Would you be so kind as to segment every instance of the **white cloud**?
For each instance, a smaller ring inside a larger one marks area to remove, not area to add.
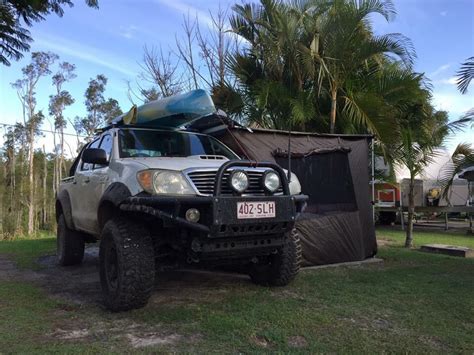
[[[436,70],[429,74],[429,78],[430,77],[432,78],[437,76],[451,67],[451,65],[449,64],[444,64],[437,68]]]
[[[133,25],[129,25],[127,26],[121,25],[119,28],[119,35],[127,39],[130,39],[134,38],[136,33],[137,33],[138,28],[137,27]]]
[[[118,35],[121,37],[128,39],[138,39],[142,40],[144,35],[145,36],[152,38],[156,38],[156,33],[135,25],[120,25],[118,31],[114,30],[112,30],[108,31],[112,34]]]
[[[433,104],[437,110],[443,110],[448,111],[451,119],[457,119],[466,112],[473,106],[473,95],[462,95],[454,89],[452,93],[448,92],[439,92],[435,91],[433,94]]]
[[[42,35],[35,39],[35,45],[39,45],[56,52],[74,57],[91,63],[105,67],[109,69],[123,74],[129,77],[135,77],[138,73],[126,68],[130,66],[124,63],[119,63],[116,58],[112,56],[108,53],[99,49],[81,44],[73,41],[53,36],[48,36]]]
[[[455,77],[449,77],[451,78],[447,78],[436,80],[435,79],[434,84],[454,85],[457,85],[457,78]]]
[[[154,0],[157,2],[168,7],[177,11],[185,15],[195,16],[201,21],[205,22],[209,26],[213,26],[213,20],[209,13],[201,10],[191,5],[185,3],[179,0],[175,0],[171,1],[167,0]]]

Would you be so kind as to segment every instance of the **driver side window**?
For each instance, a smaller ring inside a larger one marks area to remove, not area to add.
[[[100,143],[99,148],[104,150],[105,151],[107,155],[107,159],[109,160],[112,152],[113,144],[113,140],[111,135],[109,134],[107,134],[103,136]],[[95,164],[93,169],[97,169],[102,168],[108,166],[106,165],[101,165]]]

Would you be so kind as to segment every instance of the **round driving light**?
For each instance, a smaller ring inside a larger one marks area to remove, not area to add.
[[[273,193],[279,189],[281,182],[279,177],[277,173],[273,171],[268,171],[268,172],[264,174],[263,183],[264,186],[266,190],[272,193]]]
[[[238,170],[236,170],[231,173],[230,178],[230,185],[236,192],[241,193],[245,191],[248,188],[249,184],[249,179],[247,175],[244,171]]]
[[[198,222],[200,218],[200,211],[194,208],[191,208],[186,211],[185,217],[187,221],[196,223],[197,222]]]

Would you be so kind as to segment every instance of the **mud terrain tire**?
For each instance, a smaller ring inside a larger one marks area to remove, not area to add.
[[[72,230],[67,227],[65,218],[63,214],[61,214],[58,219],[57,232],[57,253],[58,261],[61,266],[69,266],[79,264],[82,262],[84,255],[84,239],[83,235],[79,232]]]
[[[153,243],[148,231],[136,223],[123,219],[115,218],[107,222],[104,227],[101,236],[99,256],[100,260],[100,277],[102,290],[106,307],[115,312],[139,308],[145,306],[153,290],[155,275],[155,267]]]
[[[286,286],[295,278],[299,270],[302,256],[302,250],[298,233],[295,228],[290,232],[286,233],[284,244],[277,253],[270,256],[267,264],[261,264],[251,265],[249,274],[252,280],[256,284],[266,286]]]

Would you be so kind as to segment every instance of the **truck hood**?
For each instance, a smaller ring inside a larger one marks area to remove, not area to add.
[[[189,168],[213,168],[217,170],[221,165],[228,161],[227,158],[216,156],[191,156],[187,157],[151,157],[129,158],[124,158],[122,162],[131,161],[143,165],[145,169],[162,169],[167,170],[182,171]]]

